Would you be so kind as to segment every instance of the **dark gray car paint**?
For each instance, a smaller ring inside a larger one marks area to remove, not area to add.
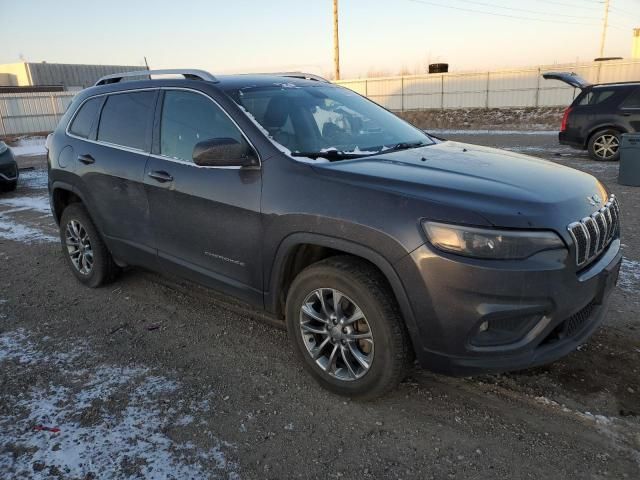
[[[565,226],[593,212],[585,197],[596,194],[606,199],[606,190],[595,178],[578,171],[522,155],[452,142],[371,157],[330,163],[302,163],[284,154],[263,134],[261,129],[223,92],[226,87],[282,81],[278,77],[258,76],[221,77],[221,83],[186,80],[135,81],[87,89],[76,98],[53,136],[49,153],[51,194],[63,182],[81,196],[114,255],[133,265],[169,270],[277,312],[284,263],[297,244],[310,243],[358,255],[374,263],[386,275],[398,301],[419,359],[430,367],[453,372],[466,362],[456,358],[488,355],[470,350],[465,340],[477,320],[494,311],[488,305],[545,310],[554,315],[548,329],[584,306],[581,302],[601,290],[606,267],[619,264],[619,242],[614,242],[601,256],[612,261],[603,267],[601,260],[588,268],[596,272],[586,281],[578,279],[571,242]],[[144,162],[109,147],[67,137],[64,129],[79,104],[87,97],[126,89],[189,88],[206,94],[218,103],[241,128],[262,159],[260,169],[210,170],[149,156]],[[429,246],[420,222],[425,219],[488,227],[547,229],[557,232],[567,243],[568,249],[542,253],[523,261],[513,262],[466,259],[438,252]],[[59,166],[60,151],[71,144],[75,152],[96,151],[96,163],[70,171]],[[149,179],[145,172],[164,170],[175,179],[167,185]],[[515,353],[532,362],[534,344]],[[509,369],[509,356],[501,352],[502,368]],[[286,79],[301,85],[314,83],[308,80]],[[111,192],[118,190],[123,195],[116,200]],[[128,162],[136,167],[124,173]],[[113,225],[118,218],[127,225]]]
[[[0,184],[13,184],[17,181],[19,173],[18,172],[18,166],[12,151],[11,148],[7,148],[0,156]],[[9,173],[9,171],[16,173],[14,175]]]

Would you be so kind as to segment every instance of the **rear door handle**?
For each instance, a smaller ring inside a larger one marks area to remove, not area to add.
[[[161,183],[169,182],[173,181],[173,177],[168,173],[165,171],[153,171],[148,173],[148,176]]]
[[[627,117],[632,115],[633,114],[629,112],[626,112],[622,113],[622,115],[623,116]]]
[[[82,163],[86,165],[95,163],[95,159],[89,154],[84,154],[86,155],[80,155],[78,156],[78,160]]]

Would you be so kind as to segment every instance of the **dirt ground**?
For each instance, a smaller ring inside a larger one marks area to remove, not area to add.
[[[136,269],[124,272],[114,284],[95,290],[83,288],[73,277],[62,259],[48,203],[42,157],[21,157],[21,166],[32,165],[37,169],[23,172],[17,192],[0,195],[0,478],[43,479],[152,478],[164,479],[211,478],[281,479],[286,478],[390,478],[415,479],[469,478],[640,479],[640,241],[640,189],[616,184],[617,164],[596,163],[580,152],[557,146],[554,135],[447,134],[452,139],[508,148],[563,163],[596,175],[621,199],[625,261],[606,323],[589,342],[567,357],[549,366],[517,373],[453,379],[415,368],[395,392],[372,403],[358,403],[330,394],[313,383],[293,357],[285,332],[265,323],[258,313],[195,285]]]

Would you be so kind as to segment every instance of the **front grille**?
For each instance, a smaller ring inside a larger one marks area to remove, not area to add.
[[[611,195],[609,201],[600,209],[589,216],[582,219],[581,221],[572,223],[568,226],[568,230],[575,244],[576,256],[576,262],[579,267],[588,264],[598,256],[609,244],[619,231],[619,205],[615,196]]]

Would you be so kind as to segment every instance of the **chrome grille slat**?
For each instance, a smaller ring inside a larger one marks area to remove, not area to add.
[[[611,195],[609,201],[600,209],[595,212],[590,216],[584,218],[578,222],[571,223],[567,228],[574,242],[576,253],[576,262],[579,267],[587,264],[597,257],[609,244],[619,232],[619,207],[618,202],[614,195]]]
[[[587,257],[589,258],[595,255],[596,253],[600,235],[598,227],[595,221],[592,217],[586,217],[581,221],[586,227],[590,237],[590,240],[587,251]]]
[[[602,250],[606,242],[608,233],[606,223],[603,216],[601,212],[595,212],[592,216],[598,228],[599,234],[596,250],[598,253]]]
[[[611,214],[610,207],[609,205],[605,205],[605,208],[602,209],[602,212],[605,217],[606,223],[607,221],[608,229],[607,242],[609,242],[613,236],[614,232],[614,228],[613,218]]]

